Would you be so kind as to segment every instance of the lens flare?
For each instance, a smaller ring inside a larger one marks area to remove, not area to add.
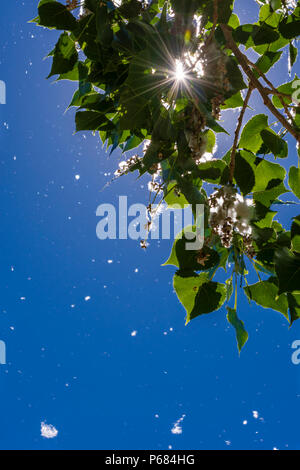
[[[177,58],[176,62],[175,73],[175,77],[177,81],[184,81],[186,77],[186,73],[185,72],[183,63],[179,60]]]

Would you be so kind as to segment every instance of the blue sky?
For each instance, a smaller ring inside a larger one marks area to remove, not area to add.
[[[50,60],[42,60],[52,48],[58,33],[47,31],[26,22],[36,15],[37,0],[11,1],[2,5],[0,77],[7,84],[7,105],[0,105],[0,185],[1,243],[0,284],[0,337],[7,345],[7,365],[0,365],[0,449],[169,449],[245,449],[300,448],[298,427],[300,384],[300,366],[293,365],[291,343],[300,337],[300,327],[296,323],[290,331],[283,315],[250,304],[239,296],[239,314],[246,324],[250,338],[240,358],[237,353],[234,332],[227,324],[225,309],[184,326],[185,312],[174,294],[171,282],[174,268],[160,266],[168,257],[172,241],[152,242],[146,253],[132,240],[99,241],[96,236],[96,207],[102,203],[117,204],[119,195],[128,195],[129,204],[148,202],[147,179],[136,181],[136,174],[122,178],[101,191],[117,167],[119,154],[106,155],[98,138],[87,133],[74,135],[74,112],[65,112],[75,87],[69,82],[55,84],[44,79],[49,74]],[[236,1],[242,22],[251,22],[257,12],[255,1]],[[288,80],[286,63],[282,62],[272,73],[275,84]],[[52,424],[58,431],[57,437],[48,440],[40,434],[41,422]],[[298,211],[291,205],[279,217],[285,224]],[[225,127],[232,130],[237,116],[225,116]],[[229,148],[229,140],[219,142],[218,157]],[[292,139],[289,163],[294,165],[297,159]],[[173,434],[174,424],[180,420],[181,433]],[[262,110],[256,96],[251,104],[255,110]]]

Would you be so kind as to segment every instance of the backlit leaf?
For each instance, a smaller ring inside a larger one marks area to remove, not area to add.
[[[54,1],[41,2],[38,7],[39,17],[39,25],[49,27],[51,27],[62,30],[67,30],[71,31],[75,29],[77,25],[77,21],[70,11],[66,7],[66,6],[58,2]]]
[[[227,307],[227,319],[229,323],[233,326],[236,332],[236,336],[239,353],[240,353],[242,349],[248,340],[248,334],[246,330],[245,331],[244,323],[238,318],[236,310],[233,309],[229,307]]]
[[[187,311],[186,323],[189,323],[190,321],[198,316],[211,313],[221,308],[226,299],[226,287],[222,284],[215,282],[209,281],[207,274],[203,273],[199,275],[194,275],[185,277],[177,273],[174,277],[174,287],[180,301]]]

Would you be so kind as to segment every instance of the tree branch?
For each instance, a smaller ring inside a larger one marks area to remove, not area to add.
[[[248,65],[248,59],[240,50],[233,39],[232,34],[232,30],[229,26],[225,24],[220,24],[225,37],[227,43],[227,47],[231,49],[237,59],[239,64],[247,76],[252,86],[258,90],[260,94],[263,99],[265,105],[270,111],[294,138],[300,143],[300,134],[288,121],[278,110],[273,104],[265,90],[265,88],[260,82]]]
[[[268,95],[269,95],[269,94],[288,98],[292,101],[292,99],[291,95],[286,93],[280,92],[278,90],[274,89],[275,90],[265,87],[265,90]]]
[[[254,68],[267,84],[270,88],[272,90],[268,90],[268,94],[270,94],[270,92],[278,97],[284,109],[287,116],[293,124],[295,127],[295,123],[293,118],[285,102],[281,93],[276,90],[272,83],[266,76],[259,68],[258,66],[247,58],[247,61],[250,66]],[[267,92],[266,88],[265,89]]]

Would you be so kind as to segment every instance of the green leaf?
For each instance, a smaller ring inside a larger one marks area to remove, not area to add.
[[[287,39],[291,39],[296,38],[299,36],[300,26],[300,21],[298,20],[292,20],[290,16],[288,19],[285,19],[279,23],[279,30],[282,36]]]
[[[210,161],[197,165],[197,170],[195,170],[195,175],[200,178],[210,183],[218,183],[221,181],[223,174],[226,170],[227,166],[224,161],[220,160],[212,160],[214,161]]]
[[[195,233],[195,227],[191,226],[188,226],[182,231],[176,235],[172,248],[171,253],[168,259],[162,266],[175,266],[179,268],[179,263],[176,252],[176,244],[183,236],[184,230],[187,232],[194,233]]]
[[[234,57],[230,56],[231,57],[228,57],[226,62],[227,76],[232,87],[231,94],[232,95],[236,94],[239,91],[243,89],[248,88],[247,87],[243,79],[243,76],[236,60]]]
[[[156,171],[153,167],[158,164],[170,157],[174,153],[174,149],[170,146],[169,142],[165,142],[154,140],[153,137],[150,144],[148,147],[143,159],[143,174],[147,171],[152,174]]]
[[[272,131],[267,129],[265,129],[261,131],[261,136],[265,145],[268,147],[275,157],[284,158],[288,157],[288,146],[286,141],[285,141]]]
[[[196,10],[199,6],[203,8],[203,17],[208,19],[212,24],[214,16],[214,2],[210,1],[202,0],[172,0],[172,4],[176,3],[181,2],[185,5],[185,10],[191,16],[191,5],[195,4],[194,10]],[[216,6],[218,6],[218,23],[228,23],[231,17],[234,3],[234,0],[222,0],[222,2]]]
[[[243,156],[242,152],[237,152],[235,159],[235,166],[234,177],[238,186],[243,194],[245,195],[250,193],[255,185],[255,177],[254,172],[252,167]]]
[[[197,184],[191,184],[189,181],[181,180],[180,184],[180,188],[185,197],[189,203],[189,204],[193,205],[200,204],[205,204],[206,202],[206,198],[204,194],[199,189],[199,184],[197,180]]]
[[[219,267],[224,269],[225,272],[227,272],[227,263],[229,256],[229,250],[228,250],[221,245],[217,245],[216,248],[220,256]],[[228,285],[227,288],[227,296],[229,295],[230,289]]]
[[[237,28],[233,32],[233,36],[236,41],[246,45],[249,47],[254,45],[257,46],[266,44],[270,44],[274,42],[280,38],[280,34],[276,31],[270,26],[266,24],[264,24],[261,26],[249,24],[245,24]]]
[[[289,40],[284,38],[281,35],[278,40],[277,40],[271,44],[267,44],[253,47],[254,51],[260,55],[262,55],[266,53],[267,52],[276,52],[289,44]]]
[[[111,25],[108,18],[108,12],[107,7],[104,3],[100,3],[96,11],[96,19],[97,37],[97,41],[99,41],[103,46],[108,47],[109,47],[112,42],[113,38],[113,32],[111,28]]]
[[[99,75],[99,71],[101,73],[101,69],[99,70],[99,66],[98,62],[101,61],[102,57],[100,45],[96,40],[97,38],[96,15],[92,14],[84,16],[78,21],[76,28],[73,32],[74,37],[79,44],[86,57],[92,61],[91,74]],[[106,67],[110,60],[110,57],[106,58],[105,63]],[[95,63],[95,62],[97,62],[97,67]]]
[[[51,2],[53,3],[57,1],[55,0],[40,0],[38,4],[38,8],[39,8],[43,5],[47,3],[51,3]]]
[[[164,199],[168,206],[172,208],[175,204],[175,206],[179,206],[183,209],[185,205],[189,205],[189,204],[187,200],[182,193],[176,194],[175,189],[177,185],[177,183],[170,183],[168,186]]]
[[[90,110],[97,111],[106,115],[109,114],[114,114],[115,110],[114,102],[103,95],[96,92],[92,92],[94,93],[89,93],[82,97],[81,107]],[[80,90],[82,87],[88,89],[88,84],[80,86]]]
[[[281,8],[282,2],[281,0],[271,0],[270,2],[270,6],[273,11],[275,11],[280,8]]]
[[[277,250],[275,254],[275,268],[279,283],[279,295],[286,292],[300,291],[300,254],[293,253],[287,248],[282,248],[281,250]]]
[[[141,13],[142,7],[141,3],[137,0],[128,0],[122,4],[118,9],[119,13],[125,18],[127,19],[131,19],[136,17]]]
[[[127,88],[122,91],[120,99],[120,104],[122,109],[121,113],[120,122],[120,130],[133,130],[141,128],[148,129],[148,122],[150,115],[148,104],[148,101],[141,96],[137,98],[134,94],[130,89]]]
[[[72,31],[77,27],[77,22],[75,18],[72,14],[66,7],[66,6],[58,2],[48,1],[47,3],[41,2],[38,7],[39,17],[39,24],[42,26],[54,28],[64,30]]]
[[[86,65],[82,62],[78,61],[75,65],[72,70],[71,70],[66,73],[60,74],[60,75],[57,79],[57,81],[64,80],[77,81],[81,81],[86,79],[88,74],[88,69]]]
[[[256,63],[256,65],[263,73],[267,73],[275,64],[280,59],[282,55],[282,51],[278,52],[271,52],[267,51],[264,55],[260,57]],[[258,78],[259,74],[255,69],[254,73]]]
[[[233,281],[232,283],[232,278],[226,280],[226,301],[229,302],[232,296],[234,290]]]
[[[253,197],[256,202],[260,202],[265,208],[270,208],[273,203],[277,202],[277,198],[282,194],[287,192],[287,190],[282,182],[281,181],[278,185],[278,180],[271,180],[270,183],[273,184],[277,185],[270,189],[266,190],[258,191],[253,193]],[[273,218],[275,214],[276,213],[273,213]]]
[[[172,265],[176,266],[182,271],[207,271],[219,264],[220,260],[220,256],[217,251],[205,246],[200,250],[187,250],[187,244],[195,240],[190,238],[195,236],[195,227],[188,226],[176,236],[172,249],[170,257],[163,266]]]
[[[277,28],[281,18],[281,17],[282,16],[275,12],[271,5],[263,5],[260,10],[259,16],[259,20],[266,23],[267,24],[272,27]],[[273,4],[274,2],[274,0],[273,0]],[[279,1],[281,4],[280,0]]]
[[[167,58],[161,63],[155,63],[159,60],[162,61],[161,55],[157,58],[153,56],[151,49],[149,48],[134,56],[130,63],[128,76],[125,83],[131,90],[131,95],[139,97],[140,96],[147,100],[152,98],[166,88],[164,84],[163,76],[160,72],[152,73],[153,69],[161,70],[162,69],[169,69],[170,65]]]
[[[255,163],[256,166],[255,171],[255,186],[253,190],[254,192],[258,192],[262,191],[271,190],[282,184],[285,178],[286,174],[286,170],[279,164],[274,163],[260,158],[256,158]],[[274,198],[274,199],[279,196],[282,192]]]
[[[300,198],[300,169],[293,166],[292,166],[289,171],[289,185],[294,193],[299,200]]]
[[[300,318],[300,293],[288,293],[287,296],[289,308],[291,325],[297,320]]]
[[[294,218],[293,217],[293,221],[291,229],[291,236],[292,250],[297,252],[300,253],[300,215]]]
[[[300,108],[299,105],[296,109],[296,113],[294,117],[295,124],[300,130]],[[300,101],[299,99],[300,93],[300,88],[297,88],[299,89],[295,91],[294,99]],[[300,159],[300,146],[298,146],[298,156]],[[300,85],[300,82],[299,83]]]
[[[273,219],[277,213],[278,212],[270,211],[266,206],[262,205],[261,204],[260,211],[261,209],[263,214],[263,210],[265,210],[264,215],[260,214],[258,214],[258,221],[255,222],[257,227],[262,228],[268,228],[272,227]],[[255,210],[257,214],[257,206],[261,203],[255,201]]]
[[[76,118],[75,116],[76,124],[76,132],[86,130],[90,130],[94,131],[99,130],[106,130],[111,129],[114,127],[112,122],[107,119],[103,114],[97,112],[91,111],[81,111],[76,113]]]
[[[289,46],[289,53],[290,65],[292,68],[297,59],[298,54],[298,50],[291,42]]]
[[[233,36],[236,42],[244,44],[246,44],[250,37],[251,38],[252,37],[252,33],[254,30],[254,26],[251,24],[245,24],[236,28],[233,32]]]
[[[88,97],[93,95],[93,93],[91,93],[92,89],[92,87],[90,83],[85,83],[85,85],[79,88],[74,94],[71,102],[68,107],[69,108],[73,106],[75,106],[77,107],[82,105],[83,101],[87,99]]]
[[[225,102],[223,106],[221,106],[221,110],[222,108],[223,110],[235,108],[242,107],[244,103],[240,90],[239,92],[232,96],[228,99]]]
[[[216,145],[216,137],[215,133],[211,130],[208,130],[206,133],[207,144],[206,148],[206,152],[211,153],[213,153],[214,150]]]
[[[271,278],[266,281],[262,281],[252,285],[245,287],[244,290],[248,298],[264,308],[272,309],[281,313],[289,320],[288,313],[288,304],[287,299],[285,294],[279,295],[279,290],[275,280],[276,278]]]
[[[266,24],[265,24],[258,28],[258,29],[254,28],[254,30],[252,34],[253,41],[255,45],[270,44],[274,42],[279,39],[280,36],[278,32],[276,31],[271,27]]]
[[[234,0],[222,0],[222,3],[218,4],[218,19],[219,23],[228,23],[231,17],[233,8]]]
[[[207,273],[203,273],[199,275],[192,275],[185,277],[177,273],[174,277],[174,288],[180,301],[186,310],[187,314],[186,320],[186,324],[196,317],[204,314],[208,314],[221,308],[226,299],[226,289],[225,285],[215,282],[209,281]]]
[[[253,238],[257,246],[260,248],[272,239],[272,241],[276,241],[276,235],[275,230],[271,227],[262,228],[254,227],[253,232]]]
[[[260,132],[268,127],[268,117],[262,114],[258,114],[248,121],[243,130],[240,138],[239,147],[252,151],[254,153],[258,152],[263,142]]]
[[[65,74],[72,71],[78,59],[78,54],[76,50],[75,44],[68,34],[69,33],[64,32],[60,37],[55,47],[53,54],[53,61],[51,71],[47,79],[54,75]]]
[[[297,90],[299,89],[298,83],[297,83],[299,79],[297,75],[295,75],[295,78],[291,81],[287,83],[280,85],[277,89],[278,92],[288,95],[289,96],[283,96],[282,99],[285,104],[290,104],[292,101],[292,97],[293,93],[297,94]],[[281,101],[278,96],[274,95],[272,99],[273,105],[280,109],[284,107]]]
[[[141,138],[136,136],[137,135],[132,135],[127,141],[125,146],[123,150],[123,153],[133,149],[137,147],[141,144],[144,139]]]
[[[246,330],[245,331],[244,323],[238,318],[236,310],[233,309],[229,307],[227,307],[228,314],[227,315],[227,319],[230,324],[234,327],[236,332],[236,336],[239,353],[240,353],[242,349],[248,340],[248,334]]]
[[[231,28],[235,29],[240,25],[240,21],[238,16],[237,15],[233,13],[230,18],[228,22],[228,26],[232,27]]]

